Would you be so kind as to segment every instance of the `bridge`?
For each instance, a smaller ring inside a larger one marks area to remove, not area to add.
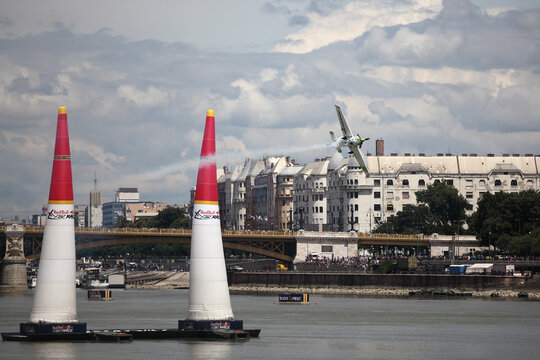
[[[309,233],[301,231],[297,232],[257,231],[245,231],[223,230],[222,235],[224,248],[243,251],[289,262],[293,260],[297,253],[297,239],[302,238],[317,238],[322,237],[328,241],[334,237],[346,235],[348,239],[354,240],[358,246],[429,246],[429,236],[419,235],[349,233]],[[177,243],[189,245],[191,240],[191,229],[102,228],[80,228],[75,228],[76,248],[78,250],[115,245],[143,243]],[[43,233],[43,227],[35,226],[24,226],[25,252],[27,260],[34,260],[39,258]],[[0,234],[5,232],[7,227],[0,227]]]

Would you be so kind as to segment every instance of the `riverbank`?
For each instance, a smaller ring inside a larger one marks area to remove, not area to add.
[[[304,285],[299,281],[294,284],[263,284],[259,283],[249,284],[236,284],[232,282],[229,288],[231,293],[277,294],[287,292],[300,293],[305,292],[320,295],[341,295],[367,297],[403,297],[418,296],[451,297],[497,298],[510,299],[517,299],[521,296],[536,301],[540,300],[540,289],[531,282],[521,284],[520,288],[505,287],[498,284],[498,286],[478,288],[467,286],[445,286],[441,281],[441,285],[427,286],[393,286],[386,281],[376,285],[360,285],[352,286],[331,284],[325,285]],[[150,272],[134,272],[127,274],[126,289],[151,289],[155,290],[178,289],[187,289],[189,285],[189,272],[157,271]],[[380,276],[371,276],[368,278],[377,278]],[[404,277],[412,277],[408,275]]]
[[[176,289],[185,289],[189,288],[189,272],[161,271],[154,271],[150,272],[133,272],[128,274],[126,278],[126,289],[153,289],[157,290]]]
[[[362,288],[340,287],[308,287],[300,286],[296,287],[288,286],[273,286],[269,287],[263,286],[229,286],[230,293],[246,293],[265,294],[292,293],[306,293],[320,295],[341,295],[365,297],[409,297],[413,296],[456,297],[491,298],[513,299],[517,299],[526,294],[529,300],[540,301],[540,291],[526,291],[504,290],[499,289],[476,291],[478,290],[458,289],[446,289],[436,288],[432,289],[418,288]]]

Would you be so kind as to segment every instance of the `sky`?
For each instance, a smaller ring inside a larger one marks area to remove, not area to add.
[[[206,110],[215,110],[218,166],[233,166],[264,155],[289,155],[302,164],[331,154],[329,130],[339,131],[334,104],[340,104],[353,131],[372,139],[363,145],[366,152],[375,153],[375,138],[385,139],[385,153],[413,153],[540,154],[540,6],[537,1],[495,0],[366,0],[362,1],[326,0],[213,0],[189,1],[95,0],[91,2],[59,0],[0,0],[0,217],[26,217],[39,212],[48,201],[58,106],[67,106],[75,203],[87,204],[97,175],[97,187],[103,194],[103,201],[112,201],[117,187],[139,187],[141,200],[183,204],[189,201],[189,189],[195,185]]]

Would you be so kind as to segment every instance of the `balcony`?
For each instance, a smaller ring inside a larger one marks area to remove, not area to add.
[[[355,184],[353,185],[343,185],[342,188],[344,190],[372,190],[374,186],[369,184]]]

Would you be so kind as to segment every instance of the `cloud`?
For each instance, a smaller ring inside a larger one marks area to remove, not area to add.
[[[83,139],[72,139],[71,144],[71,148],[73,152],[78,152],[85,153],[91,156],[97,163],[101,165],[106,169],[112,169],[116,163],[120,163],[124,161],[125,157],[106,152],[103,147],[89,142]]]
[[[414,0],[399,2],[371,0],[372,1],[350,2],[344,7],[336,10],[327,15],[314,12],[308,14],[309,24],[295,33],[288,35],[284,41],[275,46],[274,51],[279,52],[298,53],[306,53],[338,41],[349,41],[361,36],[368,31],[376,27],[386,27],[401,24],[410,24],[435,17],[441,9],[441,1]]]
[[[118,87],[118,95],[122,98],[128,101],[134,103],[138,107],[153,107],[167,104],[172,100],[174,100],[174,93],[170,94],[166,91],[158,89],[152,86],[149,87],[144,91],[139,90],[132,86],[128,85],[122,85]]]
[[[206,110],[215,110],[218,166],[240,164],[245,158],[266,155],[288,155],[303,163],[328,154],[329,130],[340,131],[333,104],[341,104],[352,131],[368,138],[384,138],[387,152],[434,153],[440,152],[511,153],[536,153],[540,134],[540,114],[537,100],[540,96],[540,34],[537,9],[502,11],[493,16],[468,2],[411,1],[407,2],[302,1],[296,2],[275,1],[287,18],[299,15],[309,19],[309,24],[297,25],[279,45],[284,51],[232,53],[202,50],[193,45],[152,40],[131,41],[110,31],[74,32],[72,24],[57,24],[52,30],[0,38],[0,153],[2,217],[21,212],[38,212],[48,195],[57,107],[67,105],[76,201],[87,202],[95,170],[105,202],[112,199],[112,191],[119,186],[140,187],[142,199],[181,203],[189,199],[189,188],[195,186]],[[366,152],[375,152],[373,140],[364,145]]]
[[[357,47],[357,56],[360,63],[370,62],[379,65],[393,65],[420,66],[433,68],[448,67],[475,69],[525,68],[531,66],[530,60],[538,53],[538,48],[531,43],[531,36],[538,38],[540,34],[540,27],[532,25],[540,22],[540,9],[532,9],[525,12],[507,12],[495,17],[480,12],[478,8],[466,0],[445,1],[443,9],[436,17],[414,24],[374,28],[355,40]]]

